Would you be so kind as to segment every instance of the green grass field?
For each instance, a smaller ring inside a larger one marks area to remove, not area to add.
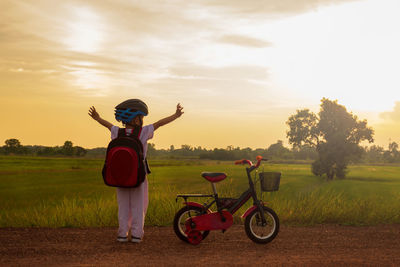
[[[96,227],[117,225],[117,206],[115,189],[104,185],[101,175],[103,160],[99,159],[48,158],[30,157],[0,157],[0,227]],[[264,193],[263,197],[277,213],[283,225],[309,225],[325,223],[332,223],[354,225],[367,225],[400,223],[400,166],[351,166],[347,179],[326,182],[324,178],[312,176],[309,165],[283,164],[265,164],[259,170],[282,172],[280,191],[270,193]],[[225,172],[229,175],[227,179],[217,184],[217,188],[221,196],[237,196],[248,187],[244,166],[236,166],[231,162],[185,160],[154,160],[149,162],[153,172],[149,176],[149,192],[150,202],[146,219],[146,225],[171,225],[175,213],[182,205],[182,201],[174,202],[177,193],[211,193],[211,185],[199,175],[203,171],[212,171]],[[235,215],[235,222],[240,223],[240,216],[251,204],[250,202]]]

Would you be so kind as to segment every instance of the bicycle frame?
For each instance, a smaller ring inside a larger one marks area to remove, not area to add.
[[[263,210],[263,202],[258,200],[255,188],[254,183],[251,177],[251,172],[258,168],[259,163],[255,166],[247,167],[246,170],[247,175],[249,184],[249,188],[244,192],[240,196],[235,202],[232,206],[227,209],[229,213],[234,214],[238,210],[251,198],[253,198],[253,206],[248,209],[242,216],[244,219],[252,210],[257,209],[261,211]],[[217,191],[214,183],[212,183],[213,193],[215,194],[178,194],[176,200],[181,196],[184,200],[185,205],[192,205],[200,207],[204,209],[204,212],[209,212],[211,207],[215,202],[217,207],[217,211],[222,215],[223,206],[220,203]],[[187,201],[189,197],[212,198],[214,199],[210,203],[206,203],[203,205],[199,203],[193,202],[189,202]],[[260,212],[262,223],[267,223],[263,212]]]

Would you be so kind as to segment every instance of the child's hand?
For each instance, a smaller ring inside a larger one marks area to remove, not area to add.
[[[178,103],[175,115],[178,117],[179,117],[185,112],[182,112],[183,108],[180,104],[181,103]]]
[[[94,106],[92,106],[93,107],[90,107],[88,115],[89,114],[94,120],[98,121],[96,120],[99,120],[100,116],[97,112]]]
[[[183,108],[179,103],[177,105],[176,112],[170,116],[160,120],[154,123],[153,124],[154,130],[158,129],[158,128],[171,122],[180,117],[184,112],[182,112]]]

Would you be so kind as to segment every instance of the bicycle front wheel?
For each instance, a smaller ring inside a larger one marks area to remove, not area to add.
[[[264,216],[267,222],[263,223],[260,211],[256,209],[249,214],[246,218],[245,223],[245,230],[247,235],[253,242],[265,244],[271,242],[277,235],[279,231],[279,219],[275,212],[271,209],[267,207],[263,207]]]

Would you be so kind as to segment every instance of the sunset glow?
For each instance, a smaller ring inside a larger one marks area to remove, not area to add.
[[[309,108],[317,113],[322,97],[337,100],[375,129],[375,143],[386,147],[390,139],[400,143],[400,51],[400,36],[398,32],[400,3],[394,0],[270,1],[266,5],[258,1],[144,1],[92,2],[84,1],[62,2],[25,0],[16,2],[8,0],[0,2],[0,8],[6,11],[0,19],[0,56],[1,96],[0,115],[4,126],[0,134],[0,143],[9,138],[18,138],[23,144],[60,145],[66,140],[88,148],[106,146],[110,135],[90,119],[86,112],[89,106],[95,105],[102,117],[114,123],[113,109],[117,104],[128,98],[141,98],[149,105],[150,113],[144,123],[151,123],[174,112],[174,108],[178,102],[184,106],[185,112],[181,119],[157,131],[153,140],[157,148],[178,147],[183,144],[211,148],[232,146],[264,148],[280,139],[286,143],[286,119],[298,109]]]

